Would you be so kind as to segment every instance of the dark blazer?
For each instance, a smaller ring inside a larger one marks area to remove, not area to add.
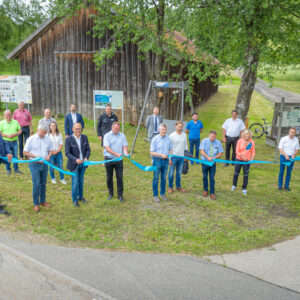
[[[72,172],[76,170],[78,165],[77,166],[76,160],[80,158],[80,152],[76,141],[73,135],[71,135],[66,139],[65,144],[65,155],[66,155],[68,159],[67,164],[67,169],[71,171]],[[91,151],[88,139],[86,135],[81,135],[81,150],[83,157],[83,159],[86,158],[88,159],[91,153]]]
[[[65,131],[65,135],[67,135],[71,136],[73,133],[72,129],[73,127],[73,122],[71,113],[70,113],[65,116],[65,121],[64,125]],[[84,122],[81,114],[77,113],[76,114],[77,122],[82,124],[82,130],[84,127]]]
[[[7,154],[11,154],[11,152],[9,148],[3,139],[1,135],[0,133],[0,158],[1,156],[6,158]],[[1,159],[0,160],[0,164],[3,163],[7,164],[7,162]]]

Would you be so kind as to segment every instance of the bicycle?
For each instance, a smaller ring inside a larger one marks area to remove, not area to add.
[[[249,130],[251,130],[252,133],[254,138],[259,138],[265,134],[269,134],[270,131],[272,126],[272,121],[270,122],[266,122],[266,119],[264,118],[261,119],[264,121],[264,124],[258,123],[254,123],[250,125]]]

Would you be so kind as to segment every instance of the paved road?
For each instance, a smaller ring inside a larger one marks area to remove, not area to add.
[[[258,78],[254,88],[254,89],[263,96],[267,99],[273,102],[281,102],[281,98],[284,97],[285,99],[285,103],[300,103],[300,95],[296,93],[281,89],[281,88],[274,87],[270,87],[268,83],[263,80],[259,79]],[[241,78],[242,74],[237,68],[234,72]]]
[[[139,299],[220,299],[225,300],[244,299],[257,299],[261,300],[268,299],[300,299],[300,294],[255,278],[244,273],[233,270],[205,260],[189,256],[160,255],[150,254],[106,252],[97,250],[42,245],[14,240],[0,233],[0,253],[3,257],[2,262],[0,282],[0,290],[4,289],[9,296],[2,299],[76,299]],[[20,282],[20,287],[26,287],[29,283],[29,288],[21,288],[10,280],[17,273],[25,272],[26,276],[19,275],[15,278]],[[38,296],[31,298],[31,294],[27,297],[27,292]],[[57,298],[58,294],[63,296]]]
[[[212,261],[229,267],[252,275],[256,277],[279,285],[284,286],[296,291],[300,292],[300,235],[294,239],[286,241],[266,248],[235,254],[228,254],[220,256],[211,256],[210,258]]]

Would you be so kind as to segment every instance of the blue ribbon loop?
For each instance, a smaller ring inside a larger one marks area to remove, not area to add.
[[[169,155],[167,156],[171,158],[174,157],[181,158],[196,162],[210,166],[213,166],[214,162],[210,161],[203,160],[189,157],[174,155]]]
[[[11,163],[24,163],[39,162],[43,163],[49,166],[66,175],[74,176],[77,174],[72,172],[71,172],[61,169],[54,165],[53,165],[47,161],[40,157],[38,157],[31,160],[21,160],[14,158],[12,158]],[[8,162],[8,158],[6,157],[0,157],[0,159],[4,160],[4,161]]]
[[[157,169],[157,167],[155,166],[144,166],[130,158],[130,156],[128,155],[123,155],[121,156],[110,160],[96,161],[86,161],[82,164],[84,164],[84,166],[88,166],[101,164],[113,162],[122,160],[124,156],[125,157],[128,158],[134,165],[143,171],[156,171]]]

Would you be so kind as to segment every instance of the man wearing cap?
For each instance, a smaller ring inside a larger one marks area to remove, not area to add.
[[[34,207],[34,211],[38,212],[40,209],[40,205],[46,207],[52,206],[46,200],[46,187],[48,171],[48,166],[39,161],[37,162],[29,162],[29,168],[31,173],[33,186],[33,191],[32,191]],[[38,157],[42,158],[45,160],[49,161],[52,154],[53,149],[53,145],[49,137],[46,135],[47,131],[47,127],[44,125],[39,125],[38,128],[37,133],[31,136],[27,141],[24,148],[24,156],[25,156],[32,160]]]

